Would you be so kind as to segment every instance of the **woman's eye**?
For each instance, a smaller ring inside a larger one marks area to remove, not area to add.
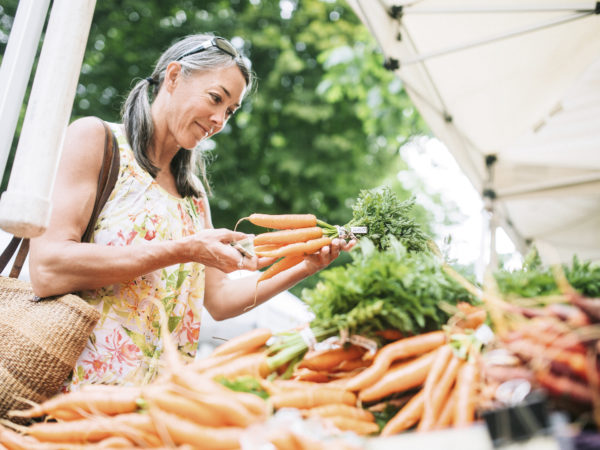
[[[222,99],[218,94],[211,94],[213,101],[218,104],[221,103]]]

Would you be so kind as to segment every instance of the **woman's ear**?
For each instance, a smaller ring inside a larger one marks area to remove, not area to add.
[[[165,71],[164,84],[166,88],[170,93],[174,89],[177,84],[181,70],[181,63],[174,61],[169,63]]]

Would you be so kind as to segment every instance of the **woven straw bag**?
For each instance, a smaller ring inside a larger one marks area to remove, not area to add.
[[[100,313],[77,295],[71,294],[41,299],[35,296],[29,283],[17,279],[28,251],[29,241],[14,237],[0,257],[0,271],[4,269],[20,243],[20,247],[9,277],[0,276],[0,417],[4,418],[10,409],[23,409],[29,406],[25,400],[40,402],[57,393],[69,375],[82,352],[93,329],[100,317]],[[89,241],[98,216],[115,184],[119,169],[119,154],[115,136],[103,121],[106,134],[103,163],[99,178],[97,195],[91,219],[82,241]]]

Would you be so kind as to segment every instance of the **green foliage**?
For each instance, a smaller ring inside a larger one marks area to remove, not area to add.
[[[268,392],[264,389],[257,379],[251,376],[241,376],[232,380],[224,377],[219,377],[215,380],[220,383],[226,387],[234,391],[238,392],[242,392],[251,393],[256,395],[266,400],[269,396]]]
[[[409,333],[419,333],[440,328],[449,318],[448,312],[439,305],[446,304],[454,305],[460,301],[473,301],[472,297],[453,279],[445,273],[439,261],[429,252],[409,252],[395,238],[391,238],[389,249],[380,252],[368,239],[362,239],[359,245],[360,251],[352,251],[353,261],[345,266],[329,269],[319,274],[319,281],[314,289],[305,289],[301,296],[315,315],[310,328],[331,329],[348,329],[353,333],[368,335],[377,330],[394,329]]]
[[[415,222],[412,213],[414,206],[414,198],[401,202],[391,188],[385,186],[376,190],[362,190],[357,200],[353,206],[353,218],[345,227],[366,226],[368,230],[367,236],[379,250],[385,250],[390,246],[392,237],[397,239],[409,251],[427,251],[427,237],[419,224]]]
[[[510,271],[503,269],[493,273],[501,293],[508,297],[532,298],[559,294],[559,289],[555,280],[555,276],[551,267],[544,266],[536,249],[534,249],[526,255],[522,269]],[[588,297],[600,297],[600,266],[591,262],[583,262],[574,254],[571,264],[563,264],[562,268],[569,283],[579,292]]]

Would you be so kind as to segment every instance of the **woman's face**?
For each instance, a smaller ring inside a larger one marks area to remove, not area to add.
[[[182,76],[180,71],[170,75],[167,69],[167,90],[170,94],[170,99],[166,116],[170,131],[180,147],[189,149],[193,148],[201,141],[221,131],[227,121],[240,106],[245,92],[246,86],[245,80],[240,70],[235,64],[229,67],[208,71],[196,72],[187,77]]]

